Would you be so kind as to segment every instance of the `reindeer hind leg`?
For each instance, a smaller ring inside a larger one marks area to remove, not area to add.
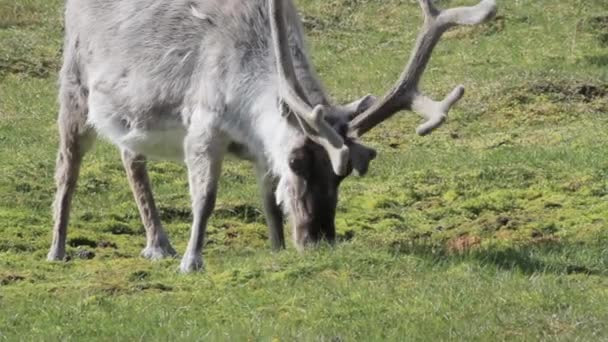
[[[54,222],[52,244],[47,257],[48,261],[59,261],[65,259],[66,250],[67,228],[69,219],[71,203],[76,187],[82,160],[85,154],[92,146],[96,136],[92,128],[88,127],[86,122],[88,113],[86,89],[79,85],[63,81],[60,90],[60,109],[58,121],[59,131],[59,148],[56,163],[56,183],[57,187],[54,204]]]
[[[154,260],[158,260],[176,255],[175,251],[171,245],[160,220],[160,216],[155,203],[147,170],[145,157],[123,149],[121,153],[123,164],[125,168],[131,188],[135,198],[146,233],[147,244],[145,249],[141,252],[141,256],[147,259]]]

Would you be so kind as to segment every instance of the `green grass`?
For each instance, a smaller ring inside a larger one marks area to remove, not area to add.
[[[436,51],[423,83],[426,91],[439,97],[461,82],[467,86],[467,95],[452,113],[450,122],[430,137],[418,138],[413,131],[420,119],[406,112],[397,116],[364,138],[381,152],[367,177],[344,182],[336,223],[341,242],[334,248],[323,246],[299,254],[291,247],[281,253],[271,253],[251,166],[231,159],[225,165],[217,208],[209,228],[205,273],[185,276],[177,273],[178,260],[151,263],[137,256],[144,244],[143,229],[115,148],[102,141],[87,155],[75,201],[69,235],[69,253],[74,256],[80,248],[95,252],[95,259],[55,264],[44,261],[50,241],[54,162],[57,143],[57,75],[62,37],[62,0],[0,0],[0,323],[0,340],[319,340],[323,341],[396,340],[608,340],[608,4],[603,0],[501,1],[498,20],[477,28],[459,28],[448,33]],[[415,1],[345,0],[300,0],[314,61],[328,89],[342,102],[370,92],[380,95],[394,82],[407,59],[421,18]],[[163,220],[177,249],[184,252],[190,228],[189,200],[184,166],[154,161],[150,171]],[[443,1],[439,4],[453,6],[475,1]]]

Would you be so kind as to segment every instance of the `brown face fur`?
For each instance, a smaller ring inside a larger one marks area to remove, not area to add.
[[[302,146],[292,151],[289,158],[289,166],[292,172],[287,182],[287,196],[281,196],[284,208],[290,214],[294,229],[294,239],[298,248],[302,248],[309,244],[313,244],[323,240],[333,243],[336,239],[335,218],[339,187],[342,181],[355,170],[360,177],[366,173],[369,163],[376,157],[376,152],[347,137],[349,120],[354,116],[368,109],[376,101],[375,97],[368,95],[360,100],[341,107],[338,114],[326,118],[349,147],[351,151],[351,159],[345,176],[339,176],[334,173],[328,154],[321,146],[307,139]]]
[[[316,243],[324,239],[330,242],[334,242],[336,237],[335,226],[335,216],[338,197],[338,189],[341,182],[347,176],[338,176],[334,173],[326,151],[315,143],[308,141],[301,147],[292,151],[289,161],[289,165],[293,173],[290,183],[289,207],[294,225],[294,236],[297,246],[301,248],[307,245]]]

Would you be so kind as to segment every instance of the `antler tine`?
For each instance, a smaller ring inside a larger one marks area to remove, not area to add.
[[[425,123],[418,127],[417,132],[421,135],[429,134],[444,123],[452,106],[461,99],[464,94],[464,86],[458,86],[442,101],[433,101],[418,91],[418,84],[427,66],[434,48],[445,31],[456,25],[477,25],[494,17],[497,11],[496,0],[483,0],[475,6],[461,7],[444,10],[437,9],[431,0],[418,0],[425,17],[424,23],[409,61],[399,80],[381,101],[351,121],[348,134],[355,137],[359,137],[401,110],[413,110],[426,119]]]
[[[417,128],[417,133],[422,136],[429,134],[436,128],[442,125],[447,118],[447,115],[452,106],[462,98],[465,92],[465,89],[463,85],[456,87],[442,102],[435,101],[424,95],[419,93],[414,96],[411,106],[412,110],[418,113],[428,121],[421,125]]]
[[[420,0],[419,3],[423,12],[425,19],[427,18],[431,18],[436,17],[439,11],[437,9],[434,5],[431,0]]]
[[[308,126],[302,128],[309,138],[321,146],[327,151],[335,173],[339,175],[346,175],[349,158],[349,151],[342,138],[329,124],[325,119],[325,108],[322,104],[312,108],[296,75],[289,47],[287,23],[285,21],[284,0],[269,0],[270,22],[273,45],[281,87],[281,96],[283,101],[296,116],[302,126]]]

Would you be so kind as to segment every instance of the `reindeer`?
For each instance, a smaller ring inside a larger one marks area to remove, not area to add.
[[[363,176],[377,153],[358,141],[365,133],[401,110],[414,110],[426,120],[416,131],[424,136],[443,124],[450,109],[465,93],[461,85],[442,101],[433,101],[419,91],[418,84],[435,46],[444,32],[455,25],[474,25],[492,18],[496,12],[495,0],[483,0],[476,6],[440,10],[429,0],[418,0],[426,18],[411,57],[396,85],[379,101],[370,95],[345,106],[332,104],[317,77],[306,52],[301,22],[292,0],[67,0],[65,15],[66,28],[63,63],[60,75],[59,148],[56,170],[57,191],[55,200],[53,238],[48,261],[64,260],[69,212],[83,157],[99,134],[117,145],[146,231],[147,244],[141,255],[151,260],[176,255],[159,218],[146,169],[146,156],[184,161],[187,167],[193,217],[191,236],[180,265],[182,273],[203,269],[202,251],[206,226],[214,207],[223,158],[227,152],[255,162],[273,248],[284,248],[283,213],[292,220],[295,245],[299,248],[322,240],[335,241],[335,217],[339,184],[354,171]]]

